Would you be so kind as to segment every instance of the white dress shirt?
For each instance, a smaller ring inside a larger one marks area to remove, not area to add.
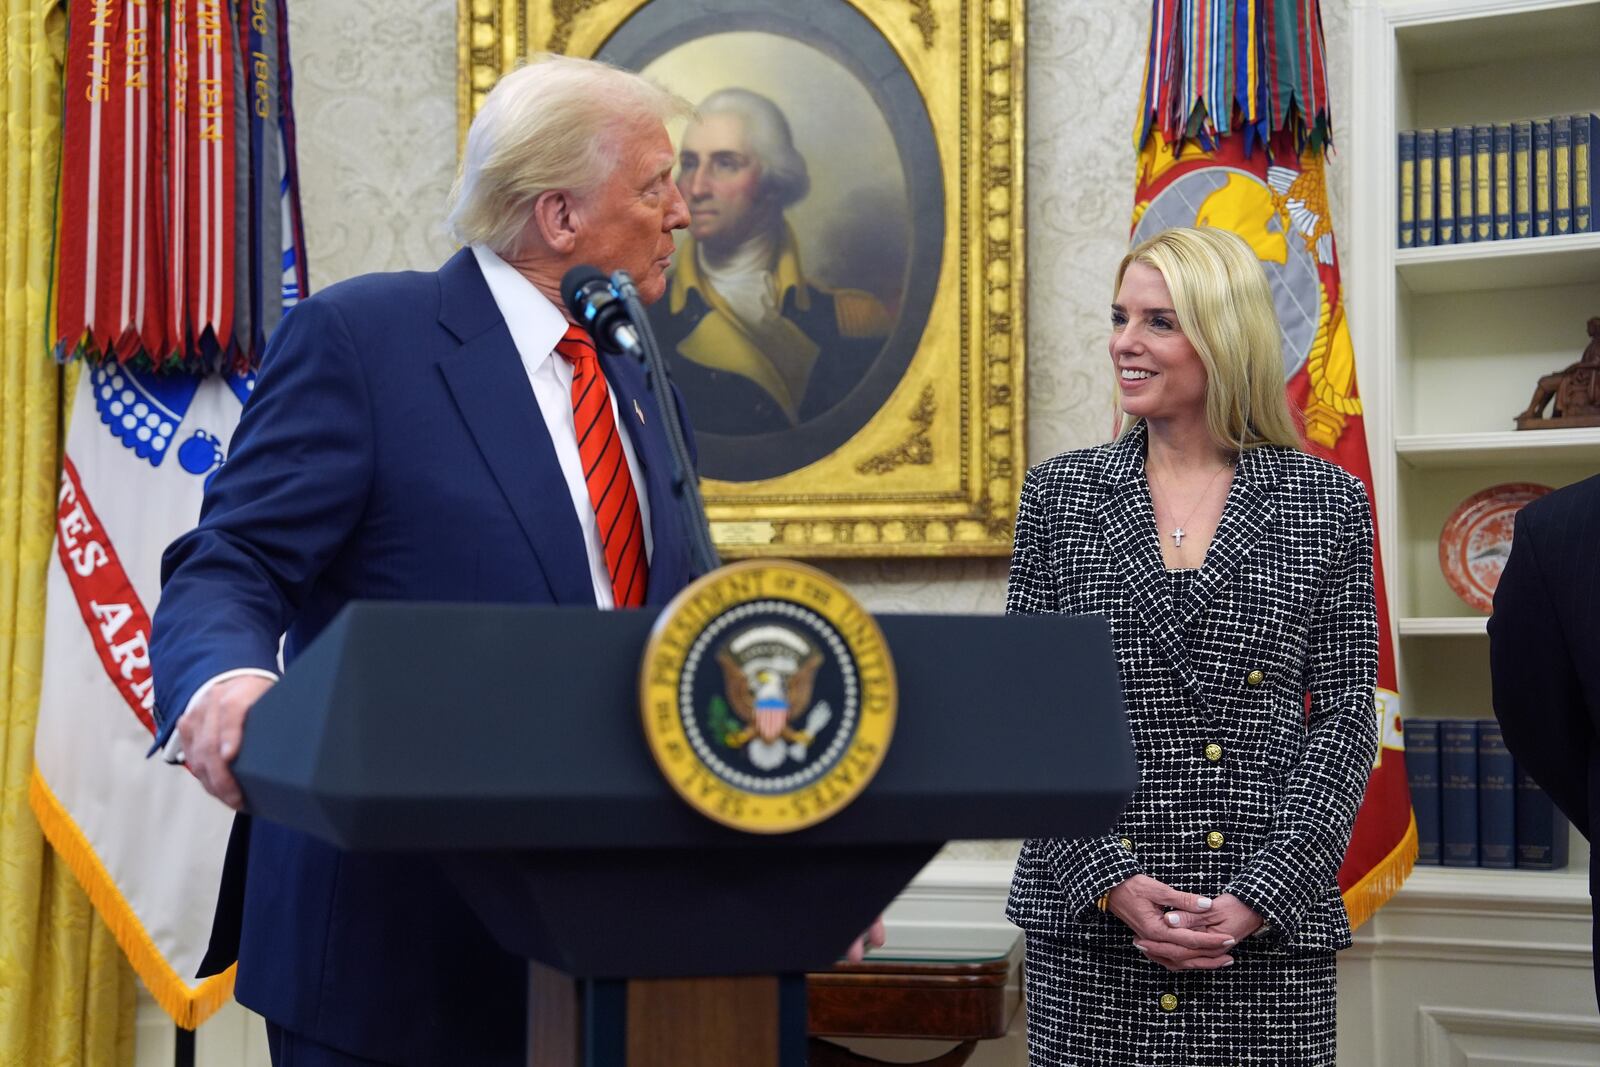
[[[560,310],[534,285],[492,251],[481,245],[472,245],[472,251],[526,371],[536,401],[553,445],[583,537],[596,604],[604,610],[615,606],[595,511],[590,499],[579,452],[571,401],[572,365],[553,350],[570,324]],[[624,418],[640,418],[639,414],[619,410],[615,391],[607,390],[620,441],[637,496],[647,560],[654,554],[649,501],[638,460]],[[197,689],[183,712],[186,716],[217,683],[235,677],[253,675],[276,680],[277,674],[256,668],[238,668],[219,673]],[[174,731],[162,753],[167,762],[183,762],[180,736]]]
[[[518,351],[551,438],[583,533],[596,600],[601,609],[615,606],[594,507],[591,503],[579,454],[571,398],[573,366],[553,350],[570,324],[560,310],[519,272],[483,245],[470,246]],[[615,392],[608,388],[611,407],[639,504],[647,561],[653,551],[649,504],[639,465],[624,418],[639,419],[637,412],[620,412]]]

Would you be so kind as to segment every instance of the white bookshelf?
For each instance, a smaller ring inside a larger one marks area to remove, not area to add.
[[[1352,115],[1341,117],[1351,172],[1350,233],[1357,238],[1345,272],[1371,451],[1391,617],[1397,621],[1399,682],[1405,716],[1492,717],[1485,618],[1454,595],[1439,569],[1437,541],[1445,520],[1463,499],[1494,484],[1523,481],[1559,487],[1600,472],[1600,428],[1516,432],[1513,419],[1529,402],[1539,377],[1576,361],[1587,343],[1586,321],[1600,312],[1600,233],[1405,249],[1397,248],[1396,141],[1398,131],[1600,111],[1600,0],[1357,0],[1354,10]],[[1572,870],[1587,864],[1588,847],[1575,834]]]
[[[1600,110],[1600,0],[1448,0],[1414,3],[1374,1],[1356,8],[1354,113],[1344,123],[1353,171],[1350,230],[1358,236],[1347,279],[1365,402],[1392,616],[1399,621],[1401,689],[1408,715],[1489,715],[1486,690],[1467,708],[1444,702],[1427,683],[1432,672],[1417,660],[1433,655],[1457,661],[1484,632],[1482,616],[1451,593],[1437,564],[1437,539],[1445,519],[1462,499],[1499,482],[1525,481],[1557,486],[1600,472],[1600,428],[1518,432],[1512,420],[1528,403],[1538,377],[1576,361],[1587,341],[1585,320],[1600,312],[1600,233],[1408,249],[1396,248],[1395,140],[1398,130]]]
[[[1527,406],[1539,377],[1577,361],[1586,344],[1586,319],[1600,313],[1600,233],[1400,250],[1397,246],[1396,134],[1404,130],[1600,111],[1600,0],[1352,0],[1352,113],[1335,117],[1350,170],[1350,220],[1339,230],[1346,253],[1344,274],[1364,402],[1391,618],[1395,620],[1402,714],[1409,717],[1492,717],[1486,618],[1454,596],[1438,564],[1438,538],[1446,518],[1463,499],[1493,484],[1520,481],[1558,487],[1600,472],[1600,428],[1518,432],[1513,419]],[[1564,873],[1421,867],[1397,902],[1380,913],[1364,996],[1340,1005],[1341,1016],[1361,1018],[1362,1030],[1389,1036],[1358,1053],[1356,1059],[1383,1067],[1488,1062],[1592,1063],[1600,1020],[1594,1013],[1589,954],[1549,955],[1535,967],[1525,965],[1552,940],[1545,906],[1580,908],[1586,899],[1589,847],[1574,830]],[[1488,919],[1456,919],[1468,895],[1501,922],[1492,952],[1454,954],[1442,948],[1455,936],[1483,940]],[[1361,945],[1341,963],[1353,976],[1368,965]],[[1411,899],[1444,904],[1410,914]],[[1392,946],[1384,923],[1404,932]]]

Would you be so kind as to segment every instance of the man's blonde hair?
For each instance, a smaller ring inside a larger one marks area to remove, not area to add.
[[[1266,444],[1301,448],[1301,439],[1286,398],[1281,331],[1266,275],[1249,244],[1234,232],[1210,227],[1166,229],[1129,250],[1116,271],[1114,300],[1129,265],[1137,263],[1156,269],[1167,283],[1180,329],[1197,351],[1207,374],[1206,419],[1210,434],[1220,447],[1236,452]],[[1139,420],[1124,416],[1124,431]]]
[[[461,244],[482,243],[500,255],[513,254],[535,198],[548,190],[569,190],[584,196],[599,186],[616,164],[619,137],[632,124],[652,120],[664,122],[692,111],[687,101],[639,75],[598,61],[543,53],[500,79],[485,100],[469,129],[466,146],[449,199],[448,229]]]

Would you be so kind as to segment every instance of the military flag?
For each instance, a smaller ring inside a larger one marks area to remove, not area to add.
[[[1132,235],[1136,242],[1172,226],[1211,226],[1232,230],[1250,243],[1266,272],[1280,319],[1289,402],[1302,417],[1306,450],[1334,462],[1361,479],[1372,497],[1371,471],[1326,185],[1323,155],[1332,143],[1319,0],[1153,0],[1151,30],[1136,138],[1138,159]],[[1392,632],[1379,553],[1376,573],[1380,639],[1377,710],[1381,743],[1338,881],[1353,925],[1363,922],[1399,888],[1415,860],[1416,840],[1404,760]]]
[[[285,0],[89,0],[69,5],[62,162],[58,196],[51,341],[59,358],[82,363],[70,404],[46,611],[43,679],[29,799],[49,841],[67,862],[153,996],[178,1024],[192,1029],[232,995],[232,971],[200,982],[194,976],[207,945],[232,814],[185,772],[146,756],[154,731],[148,631],[159,593],[159,562],[164,547],[196,521],[204,487],[222,464],[270,330],[306,289],[290,100]]]

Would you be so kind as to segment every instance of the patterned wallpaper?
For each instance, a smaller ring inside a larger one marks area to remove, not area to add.
[[[1133,179],[1132,125],[1142,70],[1149,4],[1133,0],[1029,0],[1027,70],[1028,152],[1028,441],[1030,462],[1105,439],[1113,422],[1113,382],[1106,365],[1105,345],[1112,273],[1126,246]],[[301,0],[290,5],[300,157],[313,289],[368,270],[433,269],[454,251],[442,228],[443,207],[455,166],[455,3],[450,0],[345,0],[332,4]],[[1004,560],[838,561],[825,564],[875,610],[890,612],[997,612],[1003,608],[1006,565]],[[1323,11],[1335,122],[1349,112],[1349,0],[1324,0]],[[1329,168],[1330,207],[1347,261],[1355,238],[1342,227],[1350,177],[1335,153]],[[973,842],[955,849],[962,856],[1004,855],[1008,846]]]

